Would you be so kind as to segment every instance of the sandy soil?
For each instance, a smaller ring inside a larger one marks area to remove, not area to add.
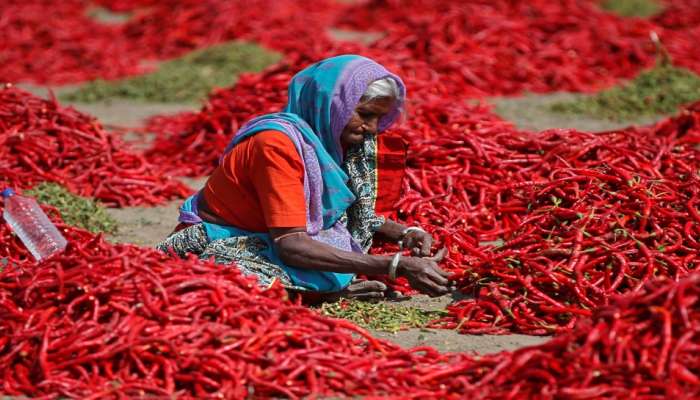
[[[154,207],[131,207],[118,209],[112,208],[107,210],[110,215],[118,222],[118,230],[113,234],[107,235],[107,239],[113,242],[120,243],[130,243],[148,247],[153,246],[161,241],[171,233],[177,224],[178,212],[179,207],[182,202],[181,200],[176,200],[165,205]],[[193,179],[181,178],[186,184],[195,190],[199,190],[205,182],[204,178]]]
[[[505,351],[511,351],[528,346],[538,345],[547,341],[549,337],[514,334],[500,336],[496,335],[464,335],[452,330],[436,329],[411,329],[394,333],[382,332],[372,332],[375,337],[388,340],[406,348],[421,346],[430,346],[442,352],[464,352],[478,354],[490,354]]]
[[[338,28],[331,28],[328,30],[328,34],[334,41],[343,41],[358,42],[363,44],[368,45],[382,38],[384,34],[380,32],[373,32],[357,31]]]
[[[97,22],[106,25],[117,25],[125,23],[132,17],[129,13],[118,13],[110,11],[102,7],[96,6],[92,6],[87,11],[88,15]]]

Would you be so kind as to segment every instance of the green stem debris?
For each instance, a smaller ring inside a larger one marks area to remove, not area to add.
[[[127,22],[131,19],[131,13],[125,13],[113,12],[106,8],[97,6],[93,6],[88,8],[87,13],[90,18],[95,21],[102,24],[109,25],[116,25],[123,24]]]
[[[194,51],[181,57],[160,64],[157,70],[148,74],[115,81],[95,80],[72,92],[66,93],[59,97],[64,100],[89,103],[119,98],[156,102],[194,102],[204,99],[215,87],[225,87],[234,84],[239,74],[246,72],[258,72],[279,60],[281,56],[255,45],[241,42],[229,42]]]
[[[420,328],[425,327],[428,323],[445,315],[445,311],[429,311],[423,310],[413,307],[403,306],[396,304],[366,302],[354,300],[343,300],[335,303],[325,303],[319,308],[322,314],[330,317],[346,319],[364,328],[379,331],[396,332],[402,330],[413,328]]]
[[[57,208],[60,213],[62,218],[67,224],[79,227],[95,233],[105,232],[110,233],[115,231],[117,227],[116,221],[107,213],[105,208],[91,199],[78,196],[71,193],[61,186],[54,183],[44,182],[27,191],[26,194],[36,198],[38,202],[47,204]]]
[[[700,100],[700,76],[689,70],[673,66],[668,62],[660,62],[653,68],[641,73],[633,80],[621,86],[612,88],[593,95],[581,96],[574,100],[556,103],[551,106],[552,111],[573,114],[584,114],[595,117],[613,120],[627,120],[642,116],[648,116],[673,113],[682,105]]]
[[[601,7],[605,10],[624,17],[637,17],[646,18],[652,16],[662,10],[662,6],[659,1],[653,0],[602,0]]]

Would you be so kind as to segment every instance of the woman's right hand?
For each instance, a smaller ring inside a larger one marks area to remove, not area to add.
[[[432,297],[443,295],[450,291],[448,278],[449,274],[438,267],[439,259],[433,258],[407,257],[402,257],[399,263],[397,271],[400,276],[406,277],[410,285],[415,289]]]

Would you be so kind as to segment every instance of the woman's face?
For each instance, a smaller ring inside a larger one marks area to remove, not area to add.
[[[345,146],[350,146],[360,144],[364,141],[365,136],[377,134],[379,120],[392,110],[394,103],[394,98],[388,97],[380,97],[364,102],[360,102],[355,109],[348,123],[341,134],[341,143]]]

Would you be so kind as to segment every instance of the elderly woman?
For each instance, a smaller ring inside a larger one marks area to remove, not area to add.
[[[382,298],[388,289],[379,281],[357,281],[356,274],[373,275],[404,276],[415,289],[433,296],[448,292],[448,275],[437,266],[437,258],[429,258],[433,238],[420,228],[404,226],[377,215],[374,208],[377,200],[377,137],[400,116],[405,96],[405,89],[401,79],[370,59],[354,55],[343,55],[321,61],[308,67],[293,77],[288,90],[288,103],[283,112],[261,116],[250,121],[235,134],[216,168],[202,190],[187,200],[180,210],[180,228],[157,247],[165,251],[174,250],[180,257],[191,252],[204,259],[212,257],[218,263],[235,265],[246,274],[255,274],[262,285],[269,285],[277,278],[287,289],[305,292],[321,292],[335,297]],[[382,256],[366,254],[376,232],[412,251],[412,256]]]

